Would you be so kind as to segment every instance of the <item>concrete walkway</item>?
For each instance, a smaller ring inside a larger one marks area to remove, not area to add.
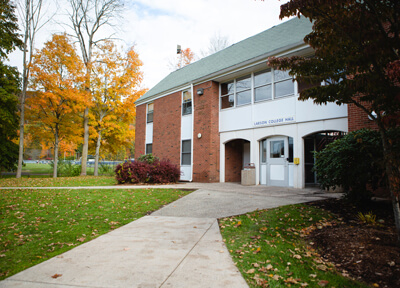
[[[148,216],[142,218],[60,255],[8,278],[0,283],[0,287],[30,287],[34,288],[67,287],[203,287],[248,287],[232,260],[219,232],[217,218],[241,214],[256,210],[335,197],[339,194],[325,193],[317,189],[298,189],[257,186],[243,186],[231,183],[188,183],[164,186],[170,188],[199,189]],[[111,188],[149,188],[152,186],[118,186],[114,187],[96,187],[94,189]],[[56,273],[61,276],[52,278]],[[95,187],[79,187],[91,189]]]

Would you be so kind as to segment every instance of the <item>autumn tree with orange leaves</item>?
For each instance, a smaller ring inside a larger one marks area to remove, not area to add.
[[[147,91],[141,88],[143,74],[140,70],[142,63],[133,47],[124,55],[119,50],[115,43],[110,40],[107,40],[99,44],[93,55],[91,86],[93,107],[89,111],[89,125],[92,129],[90,134],[95,143],[95,158],[94,175],[98,177],[98,167],[100,152],[103,143],[110,149],[115,151],[119,148],[129,146],[134,140],[134,130],[130,129],[130,125],[134,122],[136,111],[134,102]]]
[[[194,52],[189,48],[184,49],[180,50],[179,46],[178,49],[177,58],[173,60],[170,60],[168,65],[171,70],[176,70],[188,65],[192,63],[196,60],[196,56]]]
[[[50,41],[46,42],[44,47],[34,55],[31,78],[32,82],[31,89],[34,90],[33,96],[27,99],[27,119],[33,123],[32,128],[35,134],[43,139],[47,139],[52,142],[54,149],[54,162],[53,177],[57,178],[57,168],[59,144],[61,140],[66,140],[75,142],[79,142],[82,134],[81,128],[82,124],[80,115],[88,105],[83,83],[84,83],[83,64],[76,52],[75,48],[69,38],[64,34],[59,35],[55,34]]]

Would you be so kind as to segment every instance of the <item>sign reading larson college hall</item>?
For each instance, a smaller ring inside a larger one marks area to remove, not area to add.
[[[266,120],[259,121],[255,121],[253,125],[256,126],[276,125],[278,125],[283,124],[291,122],[295,122],[295,117],[293,116],[288,116],[286,117],[274,118]]]

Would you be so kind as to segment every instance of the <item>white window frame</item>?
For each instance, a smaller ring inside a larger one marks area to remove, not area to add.
[[[148,103],[147,106],[146,119],[146,123],[153,123],[154,119],[154,102],[150,102],[152,103]],[[149,111],[150,105],[152,105],[152,111],[150,112]],[[149,121],[149,116],[151,113],[151,116],[152,114],[151,121]]]
[[[277,81],[275,79],[275,71],[281,71],[277,69],[271,69],[272,73],[273,94],[273,98],[271,99],[279,99],[287,97],[292,96],[294,95],[295,85],[293,77],[292,78],[289,74],[288,77]],[[292,81],[293,87],[293,93],[287,94],[277,97],[276,94],[276,84],[285,82],[288,81]],[[281,70],[284,72],[287,72],[283,70]]]
[[[254,83],[254,79],[253,74],[252,72],[250,75],[243,76],[235,79],[234,81],[235,85],[234,86],[235,100],[236,106],[243,106],[247,105],[252,104],[253,101],[252,96],[253,98]],[[247,91],[250,91],[250,102],[241,104],[238,103],[238,97],[239,93],[242,93]],[[244,89],[240,91],[238,91],[238,86],[237,88],[238,82],[245,79],[249,79],[250,83],[250,88]]]
[[[193,96],[190,89],[182,91],[182,116],[189,115],[191,115],[193,112]],[[185,92],[190,94],[190,101],[184,99]],[[189,109],[185,106],[189,103],[190,103],[190,111],[188,112],[184,110]]]
[[[265,101],[269,101],[274,99],[273,94],[274,85],[273,80],[273,69],[271,68],[264,70],[253,73],[253,95],[254,93],[253,99],[254,103],[257,103]],[[256,93],[255,94],[256,89],[263,87],[266,87],[269,86],[271,87],[271,93],[270,98],[258,100],[255,99]],[[271,73],[271,80],[269,83],[263,84],[256,86],[255,81],[256,76],[259,75],[263,74],[264,73]]]
[[[243,106],[251,104],[260,103],[266,101],[276,100],[281,99],[287,97],[293,97],[296,93],[296,84],[293,77],[289,75],[289,78],[280,79],[279,81],[275,81],[275,72],[276,70],[272,68],[267,68],[269,69],[262,70],[255,73],[250,73],[251,88],[249,89],[251,92],[251,102],[243,104],[238,105],[237,96],[238,93],[237,88],[237,81],[248,77],[249,75],[242,76],[229,81],[223,82],[225,83],[220,83],[220,98],[219,100],[220,110],[225,110]],[[284,82],[289,80],[292,81],[293,87],[293,92],[289,94],[281,95],[283,96],[276,97],[276,84]],[[255,95],[255,89],[265,86],[271,86],[271,97],[266,99],[258,100],[256,102]],[[271,72],[271,81],[272,82],[256,86],[255,85],[255,76],[265,72]],[[233,106],[224,108],[222,108],[222,99],[225,97],[230,97],[233,96]],[[227,85],[231,83],[233,84],[233,93],[222,94],[222,85],[226,84]],[[239,92],[247,91],[247,89]]]
[[[184,166],[191,166],[192,164],[192,139],[182,139],[181,142],[181,165]],[[183,151],[183,145],[184,147],[183,143],[189,141],[190,141],[190,148],[189,152],[185,151]],[[186,155],[190,155],[190,162],[189,164],[185,163],[184,165],[183,161],[184,157],[183,158],[184,153]]]
[[[145,146],[146,144],[145,148],[146,152],[145,150],[145,154],[152,154],[152,144],[154,143],[146,143]],[[149,153],[148,149],[148,145],[151,145],[151,150]]]
[[[223,83],[220,84],[220,109],[223,110],[232,108],[236,107],[236,99],[235,101],[236,95],[236,79],[232,79],[234,80]],[[227,102],[231,102],[229,99],[231,96],[233,99],[233,106],[228,107],[224,108],[222,108],[222,98],[224,97],[229,97]],[[225,85],[231,84],[232,82],[233,88],[233,92],[231,93],[223,94],[222,96],[222,85],[227,84]]]

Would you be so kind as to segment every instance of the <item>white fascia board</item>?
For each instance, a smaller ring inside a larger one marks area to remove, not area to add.
[[[136,106],[152,102],[157,99],[167,96],[171,94],[185,90],[187,90],[191,88],[191,83],[188,83],[184,85],[164,92],[161,94],[157,94],[143,100],[139,99],[135,102]]]

